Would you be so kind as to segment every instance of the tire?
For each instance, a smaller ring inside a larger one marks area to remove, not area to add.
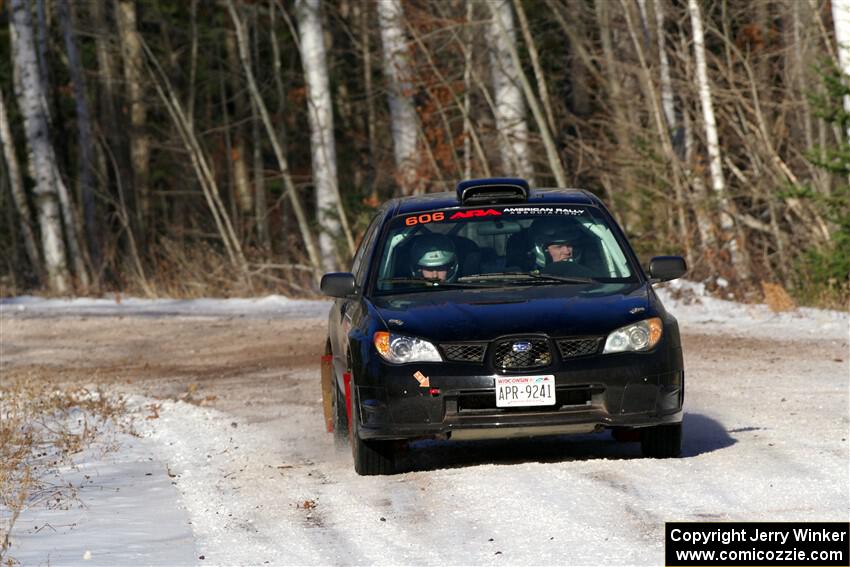
[[[351,446],[355,471],[361,476],[384,475],[395,473],[395,454],[396,442],[392,441],[366,440],[361,439],[359,435],[359,420],[356,414],[357,403],[356,399],[352,394],[352,417]]]
[[[671,458],[678,457],[681,452],[682,430],[682,422],[677,424],[661,425],[648,428],[641,430],[641,449],[643,456],[651,458]]]
[[[332,401],[333,409],[334,424],[333,434],[335,446],[339,449],[346,449],[349,445],[349,434],[348,423],[344,399],[344,396],[334,384]]]

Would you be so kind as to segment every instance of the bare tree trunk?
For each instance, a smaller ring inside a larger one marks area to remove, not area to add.
[[[246,215],[253,211],[253,201],[248,173],[244,128],[242,122],[245,116],[245,110],[246,106],[242,89],[240,66],[235,34],[229,30],[225,30],[225,40],[229,77],[228,83],[232,86],[232,98],[235,124],[232,134],[232,143],[230,159],[232,165],[233,181],[240,213]]]
[[[419,161],[417,149],[418,125],[418,117],[413,104],[409,57],[407,50],[407,41],[404,35],[403,10],[400,0],[384,0],[377,3],[378,15],[383,47],[384,72],[388,85],[388,100],[391,116],[391,124],[398,181],[402,194],[408,195],[416,192]]]
[[[672,132],[677,128],[677,124],[675,112],[675,103],[670,72],[670,66],[667,52],[663,5],[665,0],[655,0],[655,11],[657,31],[657,37],[659,60],[659,67],[662,105],[668,128]]]
[[[141,75],[143,64],[143,54],[137,30],[136,5],[133,0],[116,0],[116,19],[120,39],[131,124],[130,135],[130,153],[133,172],[133,186],[138,203],[137,218],[143,236],[150,215],[151,203],[150,199],[149,176],[150,137],[146,130],[147,116],[144,87]]]
[[[50,67],[48,61],[48,20],[46,0],[36,0],[35,4],[36,10],[36,44],[38,57],[39,75],[46,96],[50,94],[51,80]],[[47,112],[48,125],[52,125],[54,119],[53,110],[49,98],[46,104]]]
[[[523,5],[522,0],[514,0],[513,4],[518,16],[520,27],[529,55],[537,84],[537,87],[547,120],[547,124],[551,132],[556,132],[556,124],[554,114],[548,93],[548,89],[544,73],[540,63],[540,59],[534,39],[530,29]]]
[[[639,220],[639,203],[634,172],[632,166],[634,160],[631,142],[630,123],[625,111],[625,106],[622,94],[622,88],[618,74],[618,66],[611,37],[609,6],[608,2],[595,2],[595,11],[605,65],[605,84],[607,88],[609,104],[613,113],[613,120],[612,129],[622,164],[620,168],[622,177],[621,193],[627,204],[627,209],[623,219],[626,231],[635,230]]]
[[[692,250],[689,236],[690,232],[684,206],[684,194],[681,182],[679,162],[672,145],[659,100],[646,59],[643,53],[643,48],[637,37],[629,7],[624,0],[620,0],[634,48],[639,61],[642,80],[648,101],[650,112],[654,120],[658,137],[670,168],[671,180],[673,185],[675,201],[674,205],[678,223],[678,238],[684,250],[686,258],[689,264],[693,264]]]
[[[463,174],[465,180],[471,178],[472,164],[471,146],[472,124],[470,119],[471,101],[472,46],[473,34],[471,23],[473,18],[474,4],[471,2],[466,2],[466,13],[464,41],[468,45],[464,51],[464,72],[463,76],[464,90],[462,106],[463,118]]]
[[[317,204],[317,220],[320,227],[319,245],[326,271],[333,271],[342,263],[336,241],[340,236],[340,229],[347,243],[349,255],[354,256],[355,246],[342,203],[338,185],[333,112],[322,21],[320,0],[296,0],[296,10],[300,39],[299,47],[307,86],[308,117],[311,131],[311,147],[313,170],[313,178]]]
[[[225,207],[220,198],[213,171],[209,164],[209,160],[202,148],[193,128],[189,123],[182,105],[161,66],[140,36],[139,46],[147,56],[149,74],[161,99],[166,107],[190,157],[213,219],[232,265],[238,269],[248,283],[247,263],[243,254],[240,242],[229,218]]]
[[[590,113],[590,100],[588,83],[592,82],[587,79],[587,75],[591,75],[596,82],[605,83],[604,79],[597,71],[591,56],[587,50],[581,42],[586,35],[584,22],[581,13],[583,2],[573,0],[564,6],[554,0],[545,0],[548,6],[568,40],[567,52],[569,56],[569,81],[571,110],[574,115],[584,117]],[[573,20],[568,24],[561,10],[569,12]]]
[[[265,251],[271,251],[271,243],[269,235],[268,210],[265,182],[265,168],[260,118],[255,101],[251,97],[251,124],[254,174],[254,196],[257,238],[260,245]],[[251,12],[252,26],[254,30],[252,45],[253,53],[252,61],[259,61],[259,46],[258,7],[254,6]]]
[[[64,294],[70,291],[69,272],[65,255],[66,251],[62,233],[60,212],[57,200],[55,157],[53,148],[50,143],[46,107],[46,94],[40,77],[29,4],[26,0],[12,0],[10,26],[14,63],[21,84],[17,97],[24,120],[24,125],[29,151],[30,170],[36,182],[34,190],[42,241],[42,245],[48,276],[48,286],[52,292]]]
[[[685,109],[683,113],[684,122],[685,170],[694,192],[696,199],[690,199],[696,219],[701,242],[703,249],[712,249],[716,244],[711,226],[711,222],[707,210],[708,197],[702,175],[694,173],[693,163],[694,157],[694,134],[689,110]]]
[[[59,0],[59,18],[62,26],[68,59],[69,70],[74,93],[76,107],[78,139],[79,177],[80,193],[82,198],[84,231],[92,263],[96,272],[100,264],[100,243],[101,233],[97,228],[94,195],[94,148],[85,77],[73,33],[73,19],[68,0]]]
[[[98,125],[109,146],[108,150],[110,161],[113,166],[116,191],[118,186],[118,178],[122,179],[122,186],[132,178],[132,172],[129,164],[125,137],[119,127],[115,96],[116,72],[111,39],[114,31],[107,18],[106,9],[109,4],[102,2],[92,2],[90,6],[93,25],[98,31],[95,36],[95,48],[98,64],[98,87],[96,91],[98,95]],[[136,210],[132,192],[123,191],[124,195],[120,202],[126,204],[130,210]],[[104,186],[108,187],[108,174],[104,173]]]
[[[307,219],[298,197],[289,169],[288,162],[266,106],[257,86],[250,60],[250,53],[248,52],[241,20],[233,4],[233,0],[228,0],[228,8],[236,29],[239,52],[248,84],[249,90],[259,112],[276,156],[283,180],[285,188],[298,224],[300,233],[307,252],[308,257],[317,277],[322,266],[322,262],[319,252],[314,243]]]
[[[521,71],[513,59],[511,50],[516,42],[516,37],[513,14],[509,0],[498,0],[494,3],[488,3],[492,14],[492,19],[488,31],[490,50],[491,72],[495,105],[496,128],[505,135],[499,137],[502,168],[504,174],[523,177],[533,184],[533,174],[528,141],[529,137],[525,103],[519,77]]]
[[[374,157],[377,151],[376,142],[376,114],[374,97],[372,55],[370,33],[373,23],[370,19],[371,15],[370,11],[371,7],[370,3],[365,2],[358,5],[361,58],[363,63],[362,67],[366,110],[367,147],[364,155],[361,159],[361,163],[367,170],[367,185],[371,186],[370,193],[370,202],[377,203],[378,199],[377,185],[374,183],[375,173]]]
[[[801,108],[802,116],[802,127],[806,144],[806,149],[811,152],[818,151],[821,161],[826,161],[826,142],[815,143],[815,128],[812,116],[812,109],[807,98],[810,91],[808,70],[810,66],[809,62],[814,55],[810,50],[810,41],[812,18],[811,7],[805,3],[791,0],[792,36],[790,42],[793,46],[793,56],[788,66],[790,75],[788,82],[796,88],[796,97]],[[818,190],[824,195],[829,196],[831,192],[829,172],[820,167],[816,166],[809,161],[808,168]],[[817,128],[819,133],[823,131],[824,124],[822,118],[817,118]],[[817,81],[817,89],[820,97],[824,89],[822,81]]]
[[[190,49],[189,80],[186,104],[186,112],[187,120],[190,125],[194,126],[195,92],[195,87],[197,71],[198,53],[198,48],[199,44],[198,40],[197,17],[198,0],[191,0],[190,9],[190,28],[191,40]]]
[[[835,38],[838,48],[838,58],[841,72],[844,77],[850,76],[850,0],[831,0],[832,12],[835,31]],[[845,95],[843,99],[844,112],[850,113],[850,95]],[[847,126],[847,139],[850,140],[850,125]]]
[[[710,84],[708,79],[707,66],[705,57],[704,36],[701,12],[696,0],[688,0],[688,4],[691,21],[695,55],[697,80],[703,116],[712,185],[719,205],[720,227],[723,241],[727,244],[732,265],[738,276],[745,278],[749,278],[749,269],[738,244],[733,219],[730,213],[722,167],[722,161],[713,106]]]
[[[21,174],[6,110],[2,92],[0,92],[0,142],[2,146],[9,179],[12,198],[20,220],[21,230],[28,259],[33,270],[40,282],[45,283],[47,279],[38,251],[38,246],[29,207],[27,203]]]

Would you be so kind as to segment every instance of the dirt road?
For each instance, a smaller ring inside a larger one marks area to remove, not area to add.
[[[606,434],[525,441],[476,443],[418,442],[405,457],[405,473],[380,479],[356,476],[349,455],[335,451],[330,436],[323,432],[317,366],[326,325],[324,318],[154,317],[25,317],[6,314],[2,327],[2,379],[25,375],[106,387],[158,403],[157,419],[144,420],[143,428],[160,459],[167,464],[191,521],[197,549],[214,564],[397,563],[483,563],[658,564],[662,561],[664,520],[848,520],[848,346],[846,338],[810,339],[740,337],[683,327],[687,380],[684,456],[678,460],[641,459],[636,443],[616,443]]]

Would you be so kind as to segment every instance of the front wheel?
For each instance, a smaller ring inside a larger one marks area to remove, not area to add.
[[[334,384],[333,388],[332,405],[332,413],[334,421],[333,434],[335,446],[339,449],[345,449],[349,444],[349,428],[345,405],[344,395],[340,392],[338,387]]]
[[[662,425],[641,429],[641,449],[642,453],[645,457],[656,458],[671,458],[678,457],[681,452],[682,430],[682,423]]]
[[[359,435],[359,424],[358,409],[359,403],[352,395],[352,416],[351,445],[355,471],[360,475],[366,476],[377,475],[389,475],[395,472],[396,443],[394,441],[372,440],[361,439]]]

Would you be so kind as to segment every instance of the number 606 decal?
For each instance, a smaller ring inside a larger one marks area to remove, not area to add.
[[[433,213],[427,213],[406,217],[405,222],[406,226],[414,226],[418,224],[425,224],[437,221],[443,221],[445,218],[445,212],[435,212]]]

